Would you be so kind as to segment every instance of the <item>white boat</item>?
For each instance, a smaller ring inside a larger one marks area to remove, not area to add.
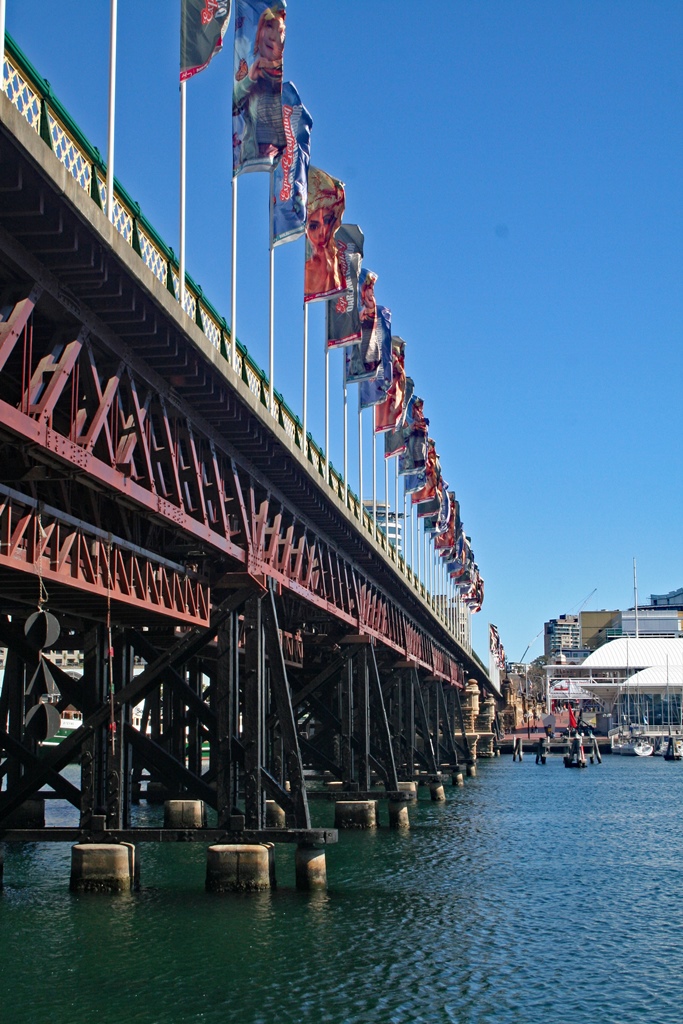
[[[683,760],[683,740],[678,737],[663,736],[660,740],[654,751],[654,756],[661,756],[668,760]],[[671,750],[669,748],[671,740]]]
[[[59,731],[51,739],[41,741],[41,747],[55,747],[65,739],[72,732],[83,724],[82,716],[81,712],[74,709],[66,709],[62,712]]]
[[[643,737],[636,737],[625,735],[617,735],[612,737],[611,742],[612,753],[627,756],[649,756],[653,754],[654,750],[653,744]]]

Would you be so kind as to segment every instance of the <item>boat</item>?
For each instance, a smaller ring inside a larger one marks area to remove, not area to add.
[[[654,755],[662,757],[666,760],[683,760],[683,741],[680,737],[672,736],[663,736],[653,751]]]
[[[626,756],[651,756],[654,751],[653,745],[646,737],[618,734],[611,737],[611,750],[613,754],[618,754]]]
[[[40,741],[40,747],[54,747],[58,745],[72,733],[76,729],[82,725],[82,715],[80,711],[70,708],[66,708],[62,713],[60,720],[60,727],[53,737]]]

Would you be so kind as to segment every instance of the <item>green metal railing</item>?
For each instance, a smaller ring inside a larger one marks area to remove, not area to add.
[[[41,77],[11,37],[6,34],[2,90],[98,207],[104,211],[107,202],[106,165],[97,148],[90,143],[52,92],[49,83]],[[112,219],[113,225],[153,274],[179,303],[180,290],[179,263],[172,249],[168,247],[142,213],[138,205],[115,177]],[[270,395],[267,375],[250,357],[246,348],[235,338],[235,353],[231,331],[225,320],[205,297],[200,287],[186,274],[184,309],[202,331],[209,341],[237,371],[246,387],[268,408]],[[374,520],[354,493],[347,487],[345,504],[367,533],[390,559],[409,585],[426,601],[437,618],[450,630],[450,623],[442,602],[429,592],[379,525],[375,528]],[[325,483],[325,462],[323,451],[308,434],[304,440],[301,420],[289,408],[280,394],[274,390],[273,420],[303,452],[305,443],[307,458]],[[329,463],[327,484],[343,502],[345,494],[344,479]],[[464,630],[458,629],[461,644]]]

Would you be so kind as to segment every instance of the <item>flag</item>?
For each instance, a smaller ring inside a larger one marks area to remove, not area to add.
[[[181,0],[181,39],[180,62],[180,81],[184,81],[206,68],[213,57],[221,49],[224,35],[229,23],[231,6],[231,0]]]
[[[305,263],[304,276],[304,302],[326,299],[346,291],[346,281],[340,265],[339,255],[335,241],[335,233],[341,225],[345,204],[344,184],[318,168],[311,166],[308,173],[308,190]]]
[[[424,487],[412,494],[412,504],[419,504],[423,502],[431,501],[437,497],[437,485],[440,474],[440,469],[434,441],[430,437],[427,442],[427,455],[425,466],[426,481]],[[440,501],[436,507],[435,511],[439,511]],[[431,514],[429,511],[424,514]],[[422,514],[418,510],[418,515]]]
[[[370,379],[362,380],[360,386],[360,402],[361,408],[370,408],[384,402],[392,380],[392,337],[390,332],[391,312],[384,307],[379,307],[385,326],[382,339],[380,363],[374,376]]]
[[[423,415],[423,400],[417,396],[413,395],[408,405],[406,416],[406,441],[405,450],[399,457],[399,475],[412,474],[424,467],[427,454],[427,437],[429,422]]]
[[[569,717],[569,727],[572,729],[576,729],[577,721],[572,708],[570,704],[568,707]]]
[[[438,486],[440,495],[440,505],[439,512],[436,518],[434,529],[436,536],[435,540],[439,538],[447,535],[450,519],[450,496],[448,490],[448,483],[441,479]]]
[[[406,441],[408,434],[408,429],[406,425],[407,411],[414,392],[414,382],[412,378],[406,376],[401,420],[397,427],[393,430],[389,431],[384,434],[385,449],[384,454],[385,458],[390,458],[404,453],[406,449]]]
[[[307,109],[303,106],[295,86],[290,82],[285,82],[282,89],[282,113],[286,147],[281,159],[275,168],[273,176],[274,191],[272,196],[273,208],[273,244],[276,245],[298,239],[305,233],[308,186],[307,182],[310,153],[310,143],[312,119]]]
[[[332,347],[349,345],[359,341],[361,337],[361,329],[358,305],[358,286],[363,256],[364,238],[362,230],[356,225],[343,225],[337,229],[335,239],[341,271],[346,281],[346,290],[327,303],[326,330],[327,347]]]
[[[411,494],[420,490],[425,486],[426,480],[426,470],[423,468],[413,472],[405,474],[403,478],[404,482],[404,494]]]
[[[285,0],[269,3],[265,0],[237,0],[235,32],[233,100],[233,175],[246,171],[270,170],[284,152],[286,147],[282,108],[282,85],[286,6]]]
[[[391,311],[385,307],[375,304],[372,318],[361,319],[362,329],[362,342],[347,347],[345,351],[346,382],[372,381],[380,371],[383,358],[389,357],[388,375],[390,373]],[[363,275],[367,274],[364,269],[361,275],[361,291],[365,290],[367,302],[368,289],[375,286],[367,284],[368,277],[363,284]],[[376,279],[376,274],[371,276]]]
[[[448,520],[446,528],[443,532],[439,533],[435,539],[435,546],[436,550],[440,551],[442,557],[449,559],[453,556],[456,540],[457,533],[456,524],[456,516],[459,520],[458,503],[456,500],[454,492],[448,492],[445,484],[444,489],[448,502]]]
[[[391,381],[383,401],[375,406],[375,421],[374,428],[376,433],[394,430],[403,419],[406,378],[404,366],[405,362],[405,342],[399,336],[391,336]]]

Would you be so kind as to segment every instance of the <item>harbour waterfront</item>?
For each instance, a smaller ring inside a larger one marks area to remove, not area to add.
[[[550,756],[545,766],[503,758],[479,763],[477,776],[462,789],[448,789],[446,804],[433,804],[423,789],[407,833],[383,827],[372,832],[346,832],[328,852],[328,893],[307,895],[294,890],[293,849],[277,847],[277,891],[218,897],[204,893],[206,854],[204,844],[140,846],[142,885],[140,893],[115,896],[76,896],[68,892],[70,847],[58,843],[5,848],[5,887],[0,896],[2,1018],[17,1024],[70,1024],[86,1012],[101,1024],[182,1022],[264,1024],[277,1021],[382,1024],[413,1022],[591,1022],[597,1019],[623,1024],[679,1019],[683,950],[677,937],[683,925],[683,825],[679,813],[683,792],[682,766],[657,759],[607,758],[583,772],[566,772],[560,756]],[[314,803],[315,825],[331,826],[333,804]],[[52,800],[48,819],[57,824],[63,805]],[[140,806],[145,825],[161,810]]]

